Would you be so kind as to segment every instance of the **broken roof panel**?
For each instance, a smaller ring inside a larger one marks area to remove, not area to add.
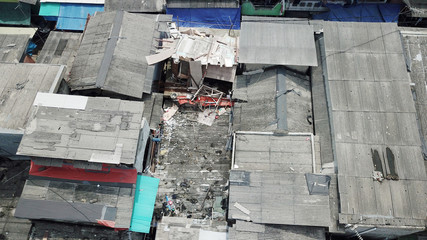
[[[19,63],[23,58],[28,45],[29,41],[33,36],[34,35],[26,34],[0,34],[0,62]]]
[[[324,30],[327,73],[326,94],[331,106],[329,110],[335,161],[338,168],[339,195],[341,203],[339,222],[343,224],[353,223],[379,226],[383,225],[425,227],[426,205],[427,179],[421,148],[420,136],[417,124],[415,107],[411,92],[409,75],[407,71],[398,29],[396,24],[382,23],[341,23],[325,22]],[[386,179],[381,182],[373,180],[374,170]]]
[[[39,93],[34,103],[34,111],[33,116],[25,132],[17,153],[21,155],[48,158],[76,160],[98,163],[121,164],[134,164],[142,118],[144,103],[138,102],[125,101],[116,99],[87,97],[71,95],[47,94]]]
[[[282,23],[258,22],[242,22],[240,37],[239,52],[239,63],[258,64],[291,65],[300,66],[317,66],[317,59],[316,50],[314,42],[314,37],[313,26],[309,25],[290,24]]]
[[[105,11],[107,12],[120,10],[132,12],[157,12],[159,13],[163,11],[165,5],[164,0],[145,1],[135,0],[106,0],[105,3]]]
[[[307,136],[275,136],[271,134],[256,134],[237,132],[234,148],[234,168],[230,173],[229,212],[229,218],[268,224],[278,224],[329,227],[330,221],[329,195],[310,195],[304,174],[313,172],[313,160],[312,143]],[[313,213],[307,216],[307,212]]]
[[[155,53],[155,45],[159,44],[153,39],[160,38],[161,33],[158,30],[159,22],[167,19],[153,15],[136,14],[120,11],[114,12],[98,13],[90,20],[72,68],[69,84],[72,90],[101,90],[126,96],[141,99],[143,93],[151,93],[153,81],[158,80],[158,69],[155,65],[149,67],[144,56]]]

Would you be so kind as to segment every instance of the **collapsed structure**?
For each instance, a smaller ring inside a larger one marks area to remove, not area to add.
[[[36,62],[62,64],[68,66],[29,64],[1,64],[5,78],[0,106],[3,118],[1,150],[8,157],[23,157],[31,159],[31,169],[15,213],[15,217],[48,220],[108,227],[120,231],[146,233],[157,239],[315,239],[365,237],[375,239],[396,238],[425,230],[426,202],[425,136],[425,36],[421,31],[399,29],[395,23],[343,23],[275,18],[244,17],[241,31],[183,28],[178,19],[172,24],[172,16],[128,13],[121,10],[158,11],[161,0],[147,4],[132,1],[116,2],[108,0],[108,11],[91,17],[83,34],[52,32]],[[56,95],[63,76],[74,95]],[[169,6],[205,6],[197,2],[168,1]],[[234,6],[235,1],[226,1],[223,5]],[[402,48],[401,33],[404,41],[406,51]]]

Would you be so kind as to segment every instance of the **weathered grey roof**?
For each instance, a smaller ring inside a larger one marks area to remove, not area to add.
[[[317,66],[316,48],[314,42],[314,33],[312,25],[299,24],[295,24],[264,22],[242,22],[241,27],[239,53],[239,63],[262,64],[287,65],[304,66]]]
[[[427,137],[427,90],[425,86],[427,85],[427,64],[427,29],[421,28],[422,29],[406,28],[399,28],[402,35],[402,39],[406,55],[407,64],[410,69],[410,76],[412,81],[415,85],[413,88],[416,96],[415,100],[415,104],[418,115],[418,120],[420,125],[422,136],[423,152],[427,157],[427,147],[426,143]]]
[[[148,1],[132,0],[105,0],[105,12],[121,10],[132,12],[162,12],[164,8],[165,3],[164,0],[152,0]]]
[[[81,41],[82,33],[68,32],[51,31],[43,47],[38,56],[36,61],[37,63],[54,64],[59,64],[67,66],[67,73],[70,72]],[[69,74],[66,75],[69,76]]]
[[[325,239],[325,229],[320,227],[302,226],[276,225],[264,224],[260,224],[238,220],[237,220],[235,225],[231,228],[229,228],[229,232],[228,239],[233,240],[246,240],[269,239],[298,240],[318,240]]]
[[[339,222],[343,224],[352,223],[371,225],[413,226],[424,227],[426,214],[426,174],[421,150],[420,137],[417,125],[415,108],[410,88],[410,79],[406,67],[399,32],[396,24],[384,23],[340,23],[328,22],[324,27],[327,76],[326,95],[330,105],[329,111],[335,160],[338,167],[338,184],[340,203],[340,215]],[[374,169],[395,180],[374,181],[372,176]]]
[[[208,1],[200,0],[166,0],[167,7],[170,8],[238,8],[239,6],[239,1],[235,0],[212,0]]]
[[[229,210],[229,218],[250,221],[257,223],[314,226],[322,226],[326,227],[330,225],[329,197],[324,195],[309,195],[307,184],[304,173],[312,173],[313,158],[310,137],[304,136],[280,136],[245,133],[237,133],[234,149],[234,169],[230,171]]]
[[[158,224],[156,235],[155,239],[162,240],[206,240],[204,239],[227,240],[227,227],[224,221],[219,223],[216,221],[197,219],[193,219],[182,217],[168,217],[164,216]]]
[[[59,65],[29,64],[22,63],[16,64],[0,63],[0,128],[18,130],[23,130],[25,127],[31,111],[30,110],[37,92],[49,92],[51,88],[56,86],[60,81],[64,72],[64,67]]]
[[[0,62],[19,63],[23,57],[27,47],[29,40],[32,36],[28,34],[0,34]]]
[[[33,117],[27,127],[17,154],[38,157],[85,161],[98,163],[123,164],[134,164],[139,134],[141,127],[142,115],[144,108],[144,102],[128,101],[99,97],[88,97],[68,95],[46,94],[39,93],[34,103]]]
[[[251,75],[238,75],[233,88],[233,98],[246,101],[247,102],[235,103],[233,120],[234,130],[253,131],[267,131],[277,129],[281,129],[296,132],[312,132],[312,127],[307,119],[311,114],[311,101],[310,84],[307,78],[281,68],[274,68],[263,72]]]
[[[155,19],[162,21],[166,19],[160,15],[148,15],[128,13],[121,11],[115,12],[104,12],[98,13],[90,20],[72,68],[69,84],[72,90],[94,90],[99,89],[126,96],[137,98],[142,98],[142,93],[151,93],[153,80],[158,80],[156,65],[148,66],[144,56],[154,54],[155,48],[158,44],[155,38],[160,38],[161,33],[157,30],[160,23]]]
[[[22,194],[19,200],[15,214],[16,217],[23,218],[45,220],[54,220],[64,222],[99,224],[98,220],[113,221],[116,228],[129,228],[131,220],[134,196],[135,192],[135,184],[131,187],[119,187],[91,184],[74,183],[65,181],[31,179],[26,181]]]

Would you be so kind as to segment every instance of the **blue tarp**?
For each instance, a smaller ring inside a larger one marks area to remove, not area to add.
[[[149,233],[154,210],[154,206],[156,198],[158,188],[159,184],[159,179],[146,176],[138,175],[137,178],[135,197],[130,230],[136,232],[145,233]]]
[[[240,29],[240,16],[241,12],[240,8],[167,8],[165,13],[173,15],[173,21],[177,21],[178,16],[180,27],[202,27],[207,28],[230,29],[231,26],[233,30],[234,29]]]
[[[398,16],[402,6],[401,4],[383,4],[363,3],[365,4],[360,4],[348,6],[342,6],[338,4],[325,4],[330,10],[329,12],[318,14],[313,16],[313,19],[316,19],[330,21],[355,22],[398,22]]]
[[[56,28],[60,30],[66,30],[83,31],[85,26],[88,14],[93,16],[95,12],[100,11],[104,11],[104,5],[92,4],[79,4],[61,3],[59,13],[58,20]]]

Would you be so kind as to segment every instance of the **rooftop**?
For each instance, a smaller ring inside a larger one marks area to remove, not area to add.
[[[295,132],[312,132],[311,117],[311,98],[310,83],[308,77],[280,67],[275,68],[259,69],[257,73],[252,74],[249,72],[243,75],[237,75],[233,90],[233,98],[244,101],[235,103],[233,125],[234,130],[247,131],[269,131],[279,129]]]
[[[93,224],[99,224],[105,226],[111,226],[117,228],[129,228],[131,220],[131,214],[135,192],[135,185],[126,187],[98,185],[83,183],[75,183],[67,181],[32,179],[26,181],[24,189],[18,203],[15,217],[39,220],[53,220],[57,221]]]
[[[105,12],[121,10],[133,12],[145,12],[143,13],[152,12],[157,12],[159,13],[163,11],[165,4],[164,0],[145,1],[135,0],[106,0],[105,3]]]
[[[64,73],[64,67],[60,65],[34,64],[28,64],[22,63],[16,64],[4,63],[0,63],[1,80],[0,83],[0,128],[7,129],[18,130],[22,131],[25,127],[31,112],[30,110],[36,96],[37,92],[49,92],[54,89],[59,83]]]
[[[251,22],[242,22],[241,27],[239,50],[239,63],[256,64],[291,65],[298,66],[317,66],[317,59],[316,50],[314,42],[314,33],[313,26],[305,24],[282,24],[285,22]]]
[[[309,193],[306,173],[313,173],[315,165],[314,139],[307,135],[301,134],[280,136],[276,136],[270,133],[253,133],[237,132],[234,145],[234,161],[233,168],[230,173],[229,218],[267,224],[295,225],[328,227],[330,223],[329,194],[329,182],[325,194],[319,195]],[[307,212],[313,213],[308,215]]]
[[[144,103],[99,97],[89,97],[69,95],[45,94],[39,93],[34,101],[33,112],[18,150],[19,155],[48,158],[87,161],[92,163],[129,164],[134,164],[144,108]]]
[[[33,36],[34,35],[28,34],[1,34],[0,32],[0,62],[19,63],[23,58],[28,45],[29,41]]]
[[[382,226],[388,225],[425,228],[426,182],[426,173],[422,154],[415,107],[410,88],[410,78],[407,71],[398,29],[396,24],[382,23],[343,23],[329,22],[324,24],[324,37],[326,56],[327,79],[326,86],[326,96],[330,106],[329,113],[331,117],[332,145],[334,149],[334,156],[338,169],[339,198],[341,204],[339,220],[340,224],[352,224]],[[385,179],[381,182],[372,180],[374,172],[381,173]]]
[[[149,66],[143,56],[154,54],[157,44],[154,38],[160,38],[161,34],[159,27],[160,22],[170,20],[171,16],[167,15],[148,15],[128,13],[121,11],[113,12],[97,13],[89,22],[71,71],[71,75],[68,83],[73,91],[81,90],[104,91],[114,94],[140,99],[142,98],[143,93],[151,93],[153,81],[159,80],[157,65]]]
[[[59,64],[67,66],[67,73],[66,77],[68,77],[71,70],[73,62],[77,53],[81,41],[82,33],[70,32],[51,31],[47,39],[37,57],[37,63],[50,64]]]

